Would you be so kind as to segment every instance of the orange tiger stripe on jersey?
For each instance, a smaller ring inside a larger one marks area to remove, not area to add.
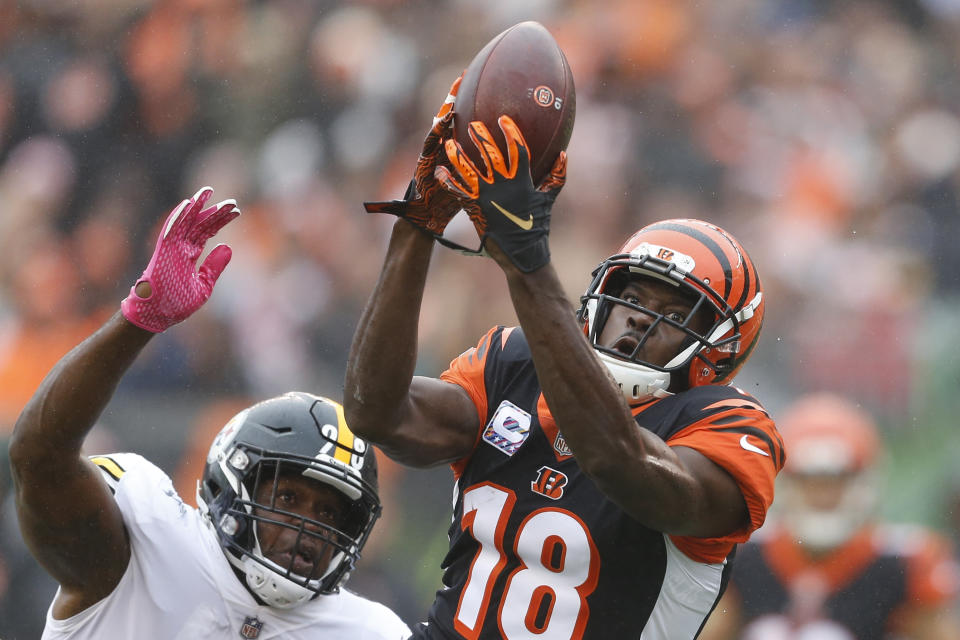
[[[809,556],[785,529],[778,528],[762,542],[762,552],[767,563],[784,584],[790,584],[805,574],[815,575],[823,580],[828,591],[832,593],[840,590],[862,575],[864,568],[880,555],[890,538],[901,538],[894,551],[906,560],[908,592],[904,600],[914,606],[938,606],[953,600],[960,589],[956,566],[948,542],[940,536],[918,527],[898,527],[896,533],[882,525],[865,527],[846,542],[825,556],[816,558]]]
[[[938,605],[954,601],[960,593],[960,571],[949,540],[933,531],[913,528],[914,536],[905,544],[914,552],[908,555],[908,565],[907,569],[909,597],[912,602],[928,605]]]
[[[747,407],[755,409],[764,413],[766,413],[766,411],[761,405],[745,399],[728,399],[716,402],[704,408],[706,410],[728,407]]]
[[[815,573],[825,584],[829,592],[837,591],[859,576],[863,569],[878,555],[872,541],[872,532],[869,528],[861,531],[834,552],[816,561],[809,557],[785,530],[778,529],[776,534],[763,544],[762,552],[772,570],[776,573],[785,584],[790,584],[802,575],[808,573]]]
[[[747,540],[752,532],[762,525],[774,497],[774,480],[782,465],[785,455],[773,422],[765,412],[739,407],[721,413],[712,415],[679,431],[667,440],[667,445],[688,447],[699,452],[727,471],[736,481],[744,497],[750,521],[748,526],[729,535],[715,538],[704,538],[685,536],[670,536],[675,545],[694,560],[705,562],[722,562],[736,544]],[[715,423],[721,423],[724,429],[736,428],[738,415],[744,416],[744,425],[765,433],[774,450],[763,440],[738,431],[720,431]],[[767,456],[748,449],[740,443],[743,437],[748,437],[747,444],[767,451]]]
[[[482,427],[485,423],[488,410],[487,396],[484,375],[484,369],[491,339],[499,327],[493,327],[480,339],[476,347],[472,347],[464,352],[452,361],[447,370],[440,375],[440,380],[459,385],[467,392],[476,408],[480,427],[475,435],[474,448],[477,444],[483,431]],[[472,453],[450,464],[456,478],[459,478],[471,455]],[[504,345],[509,331],[504,331],[503,343]]]
[[[504,328],[501,334],[501,350],[505,350],[507,342],[510,336],[516,328],[515,326]]]
[[[538,399],[537,406],[537,416],[542,430],[553,447],[553,452],[558,462],[568,459],[572,456],[572,453],[562,453],[556,449],[556,444],[559,434],[559,430],[555,420],[546,402],[545,396],[541,393]]]

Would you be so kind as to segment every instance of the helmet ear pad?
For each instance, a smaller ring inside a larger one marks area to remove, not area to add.
[[[728,384],[751,355],[759,340],[760,325],[762,321],[763,303],[760,302],[760,319],[749,334],[743,331],[735,314],[732,319],[732,328],[722,335],[716,337],[715,342],[723,343],[729,336],[741,336],[728,345],[700,350],[690,363],[687,372],[688,388],[708,384]],[[716,351],[732,351],[725,357],[717,357]],[[749,342],[744,342],[743,337],[748,337]],[[713,358],[707,357],[713,354]]]
[[[216,523],[220,528],[226,524],[223,520],[233,516],[229,515],[239,497],[230,487],[223,488],[209,478],[209,474],[205,474],[202,487],[198,491],[206,497],[200,500],[201,506],[206,508],[208,517],[212,517],[213,514],[220,514],[221,522]],[[253,529],[250,525],[251,521],[245,518],[233,518],[235,531],[232,535],[237,544],[245,548],[252,548],[255,543]],[[209,496],[214,496],[211,501]]]

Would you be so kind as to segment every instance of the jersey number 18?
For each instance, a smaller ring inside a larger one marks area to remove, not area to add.
[[[587,598],[596,586],[600,562],[598,551],[584,523],[572,512],[556,508],[542,508],[530,513],[512,533],[505,528],[516,501],[514,491],[489,483],[481,483],[464,490],[462,528],[467,529],[480,546],[462,591],[454,622],[457,631],[470,640],[478,638],[490,601],[490,595],[497,578],[506,565],[505,545],[511,545],[520,565],[507,577],[497,618],[501,633],[508,640],[575,640],[581,638],[589,616]]]

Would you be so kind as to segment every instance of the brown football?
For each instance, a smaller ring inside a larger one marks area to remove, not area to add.
[[[466,69],[454,105],[454,137],[471,159],[481,168],[480,156],[467,131],[468,122],[479,120],[485,124],[501,149],[505,151],[505,140],[496,121],[499,116],[505,114],[514,118],[530,149],[532,181],[537,185],[546,177],[560,152],[566,149],[573,130],[575,115],[575,92],[573,75],[564,54],[549,31],[538,22],[526,21],[512,26],[495,37],[480,50]]]

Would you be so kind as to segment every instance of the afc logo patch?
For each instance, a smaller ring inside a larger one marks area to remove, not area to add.
[[[531,484],[531,490],[552,500],[557,500],[563,496],[565,486],[568,484],[568,477],[563,473],[547,466],[544,466],[539,469],[537,477]]]
[[[260,621],[256,616],[247,616],[240,630],[240,636],[249,639],[254,639],[258,637],[265,622]]]
[[[531,415],[508,401],[504,400],[497,409],[492,418],[484,430],[482,437],[484,441],[511,457],[516,452],[528,437],[531,423]]]

